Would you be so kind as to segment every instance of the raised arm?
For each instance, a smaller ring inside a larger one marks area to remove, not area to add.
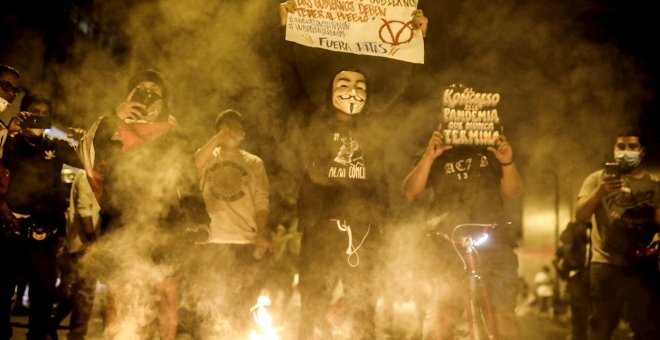
[[[206,164],[207,164],[212,155],[214,150],[220,143],[220,137],[216,134],[200,148],[195,152],[194,157],[195,166],[198,172],[201,172]]]
[[[610,192],[621,190],[623,182],[619,179],[616,179],[614,175],[604,175],[603,180],[599,181],[600,173],[596,173],[589,176],[585,181],[580,192],[576,206],[576,220],[589,220],[594,213],[601,199]]]
[[[522,177],[513,161],[513,151],[511,145],[504,136],[501,136],[498,145],[495,147],[492,146],[487,148],[497,159],[502,167],[502,176],[500,185],[502,193],[509,199],[517,200],[522,197],[524,184],[523,183]]]
[[[294,12],[296,8],[295,1],[291,0],[287,0],[287,1],[280,3],[279,8],[280,20],[281,26],[286,26],[288,17],[288,13],[290,13]]]
[[[222,144],[232,137],[232,132],[227,129],[221,129],[205,144],[195,152],[194,159],[196,168],[198,172],[202,171],[210,159],[216,147],[220,146]]]
[[[424,192],[433,163],[437,157],[441,156],[443,152],[452,148],[452,146],[443,144],[440,129],[433,132],[427,147],[422,157],[410,173],[405,177],[403,185],[403,191],[407,201],[411,202],[415,200]]]

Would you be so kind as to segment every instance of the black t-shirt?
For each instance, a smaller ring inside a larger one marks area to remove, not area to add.
[[[66,187],[61,179],[61,172],[64,163],[71,166],[81,168],[82,166],[74,145],[68,141],[47,136],[41,139],[31,139],[21,134],[17,134],[6,141],[2,162],[10,172],[10,179],[5,198],[9,206],[14,212],[28,215],[37,214],[49,215],[54,214],[63,214],[66,209]]]
[[[512,226],[506,224],[511,218],[506,210],[500,184],[502,175],[502,171],[498,161],[490,152],[483,148],[467,147],[457,147],[447,151],[433,163],[427,184],[433,192],[433,199],[428,215],[428,219],[441,217],[439,227],[441,231],[449,234],[455,225],[465,223],[497,223],[498,225],[491,235],[494,242],[514,245],[516,240],[515,232]]]
[[[302,229],[324,220],[336,218],[348,220],[354,230],[366,229],[370,223],[372,227],[382,223],[385,208],[386,194],[385,183],[382,168],[382,153],[368,127],[361,124],[359,116],[347,122],[339,121],[331,114],[324,114],[313,120],[308,128],[304,130],[306,172],[301,188],[299,199],[299,211]]]

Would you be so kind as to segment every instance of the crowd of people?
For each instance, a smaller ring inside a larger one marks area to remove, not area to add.
[[[162,74],[153,70],[139,71],[129,78],[125,97],[114,112],[100,117],[87,129],[71,129],[73,142],[44,135],[51,126],[51,105],[47,98],[30,93],[21,97],[20,112],[0,130],[0,215],[3,224],[0,239],[0,339],[11,339],[10,310],[20,276],[29,283],[29,314],[28,339],[55,339],[58,324],[71,312],[68,339],[85,339],[97,280],[108,286],[108,301],[104,309],[104,336],[110,339],[174,339],[183,323],[196,339],[244,338],[252,324],[248,312],[265,287],[286,287],[297,273],[301,304],[298,339],[329,339],[338,326],[330,314],[339,312],[349,325],[345,335],[351,339],[375,339],[375,308],[383,283],[380,276],[384,230],[389,221],[387,170],[383,161],[383,141],[373,137],[374,122],[369,119],[369,75],[348,65],[332,75],[325,106],[317,107],[301,93],[290,94],[292,110],[299,110],[304,166],[294,213],[271,227],[269,173],[260,157],[243,149],[248,117],[233,109],[221,110],[213,123],[215,134],[201,147],[193,144],[170,109],[173,97]],[[576,221],[593,221],[590,255],[582,261],[589,266],[589,292],[589,321],[578,338],[609,339],[623,312],[638,339],[657,339],[658,261],[653,249],[660,221],[660,184],[640,167],[645,149],[641,135],[633,130],[614,137],[615,172],[596,171],[585,180],[577,199]],[[522,339],[515,313],[519,287],[517,241],[524,184],[514,160],[514,148],[503,134],[486,147],[467,147],[446,143],[439,128],[433,132],[406,177],[399,180],[407,203],[428,199],[424,220],[432,220],[433,235],[449,235],[453,226],[463,223],[497,223],[487,243],[479,248],[479,270],[491,301],[498,339]],[[428,339],[451,339],[464,310],[463,278],[464,268],[451,243],[439,236],[418,247],[427,261],[419,266],[431,279],[433,316]],[[0,66],[0,111],[4,111],[21,94],[20,73],[11,66]],[[60,180],[64,164],[81,169],[69,188]],[[425,17],[417,13],[415,28],[426,30]],[[339,283],[343,291],[340,305],[332,297]],[[283,65],[286,69],[287,43],[283,44]],[[294,256],[292,263],[281,263],[286,254]]]

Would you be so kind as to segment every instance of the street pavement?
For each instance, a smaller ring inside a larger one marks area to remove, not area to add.
[[[418,337],[413,336],[415,329],[414,303],[399,303],[392,311],[396,315],[387,324],[381,302],[378,309],[376,317],[376,325],[378,332],[378,340],[401,339],[417,339]],[[519,318],[520,325],[523,339],[556,340],[566,339],[568,335],[568,326],[563,322],[552,320],[547,316],[540,316],[526,310]],[[89,333],[87,339],[92,340],[102,340],[103,323],[100,309],[95,307],[94,313],[89,325]],[[282,325],[279,334],[281,340],[294,339],[297,327],[296,321],[287,320],[287,324],[273,312],[274,325]],[[14,325],[14,339],[24,339],[27,331],[27,317],[14,315],[11,320]],[[289,316],[298,315],[299,307],[299,301],[295,295],[290,304],[288,310],[282,312]],[[66,339],[66,325],[69,322],[66,318],[58,331],[59,339]],[[192,339],[182,330],[176,340]],[[246,334],[245,340],[249,339]]]
[[[526,306],[520,306],[517,312],[523,340],[563,340],[568,338],[569,328],[567,315],[553,319],[547,315],[538,315],[533,308]],[[396,303],[392,311],[394,317],[386,319],[382,301],[380,301],[376,317],[376,324],[378,335],[377,340],[390,340],[419,339],[419,335],[415,336],[415,311],[414,303],[410,302]],[[274,325],[279,326],[279,335],[281,340],[294,339],[297,327],[297,320],[282,320],[281,315],[272,312]],[[93,316],[90,322],[88,340],[101,340],[103,325],[100,308],[95,306]],[[26,334],[27,316],[12,316],[12,322],[14,326],[14,339],[24,339]],[[285,315],[289,315],[288,319],[296,319],[299,311],[299,299],[296,294],[286,309],[281,312]],[[623,340],[632,339],[624,327],[618,331],[614,340]],[[58,332],[59,339],[66,339],[66,326],[69,319],[65,319]],[[176,340],[184,340],[193,339],[182,330]],[[424,322],[423,330],[425,334],[428,327],[428,322]],[[248,339],[247,334],[244,339]]]

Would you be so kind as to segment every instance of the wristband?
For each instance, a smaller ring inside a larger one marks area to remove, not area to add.
[[[510,160],[512,161],[505,163],[501,163],[500,161],[500,165],[503,166],[507,166],[513,164],[513,160]]]

